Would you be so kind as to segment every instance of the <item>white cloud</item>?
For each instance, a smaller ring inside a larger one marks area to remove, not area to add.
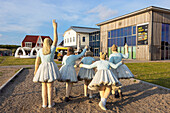
[[[2,34],[0,34],[0,37],[2,37]]]
[[[13,2],[9,1],[1,1],[0,12],[0,22],[1,20],[0,27],[0,31],[7,32],[15,31],[22,32],[26,32],[26,33],[39,30],[38,29],[38,27],[42,26],[45,23],[43,22],[48,22],[52,19],[50,18],[54,18],[56,13],[55,8],[56,10],[56,6],[52,4],[46,4],[40,1],[41,0],[36,0],[22,1],[14,0]]]
[[[88,11],[89,14],[92,14],[96,16],[102,20],[115,16],[118,12],[117,10],[113,10],[103,5],[98,5],[98,6]]]

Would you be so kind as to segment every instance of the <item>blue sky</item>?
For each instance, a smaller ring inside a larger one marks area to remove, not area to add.
[[[61,42],[63,38],[62,36],[65,31],[71,26],[97,27],[96,24],[112,18],[114,18],[131,12],[151,6],[156,6],[165,8],[170,9],[170,0],[0,0],[0,44],[11,44],[20,45],[26,34],[27,35],[44,35],[49,36],[53,39],[52,19],[56,19],[58,23],[58,34],[59,38],[58,42]]]

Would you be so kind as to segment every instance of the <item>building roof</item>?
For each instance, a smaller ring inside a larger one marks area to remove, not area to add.
[[[90,33],[100,31],[100,29],[98,28],[94,28],[86,27],[72,26],[67,30],[67,31],[71,29],[75,31],[75,32],[82,33]]]
[[[159,12],[170,13],[170,9],[167,9],[154,6],[152,6],[139,10],[135,11],[131,13],[126,14],[122,16],[117,17],[103,22],[97,24],[95,25],[99,26],[109,23],[122,19],[132,16],[145,12],[150,11],[155,11]]]
[[[38,40],[39,36],[37,35],[26,35],[26,36],[22,42],[29,42],[36,43]],[[41,36],[43,42],[45,38],[48,38],[52,40],[49,36]]]
[[[58,46],[63,46],[64,42],[64,40],[62,40],[59,44]]]

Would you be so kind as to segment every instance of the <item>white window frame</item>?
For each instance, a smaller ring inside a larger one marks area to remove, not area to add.
[[[99,34],[96,34],[96,41],[99,41]]]

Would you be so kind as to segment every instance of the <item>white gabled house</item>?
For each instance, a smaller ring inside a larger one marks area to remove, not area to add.
[[[76,26],[72,26],[67,30],[66,30],[63,36],[64,38],[64,46],[66,47],[70,46],[69,47],[77,48],[77,52],[78,51],[83,48],[84,48],[85,45],[89,45],[89,33],[96,32],[96,31],[100,31],[100,29],[98,28],[80,27]]]

